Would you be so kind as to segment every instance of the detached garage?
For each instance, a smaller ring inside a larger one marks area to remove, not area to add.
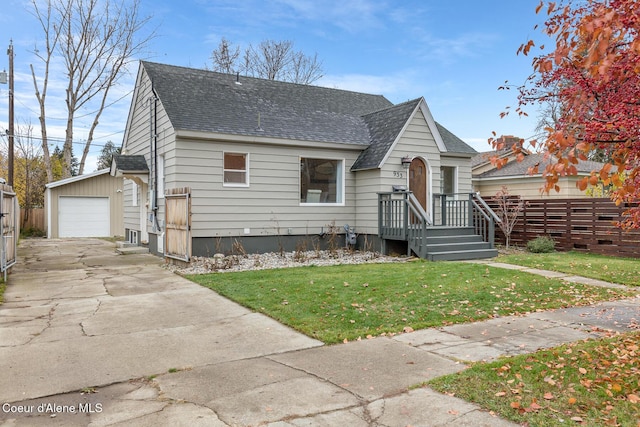
[[[45,200],[47,238],[86,237],[100,237],[123,236],[124,232],[122,216],[122,190],[123,180],[109,175],[109,169],[104,169],[95,172],[50,183],[46,185]]]

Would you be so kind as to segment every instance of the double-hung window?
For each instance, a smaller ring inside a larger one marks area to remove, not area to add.
[[[223,162],[223,185],[231,187],[249,187],[249,157],[248,153],[237,153],[225,152]]]
[[[300,204],[340,204],[344,203],[344,160],[311,158],[303,157],[300,160]]]
[[[441,169],[441,183],[440,194],[447,194],[451,195],[456,193],[457,189],[457,167],[443,166]]]

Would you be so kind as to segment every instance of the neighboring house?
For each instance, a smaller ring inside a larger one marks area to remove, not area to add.
[[[76,176],[46,184],[45,195],[45,227],[48,238],[81,237],[105,237],[124,236],[124,231],[122,214],[123,206],[123,179],[114,177],[109,174],[109,169],[103,169],[92,173]]]
[[[471,157],[476,154],[474,150],[434,120],[424,99],[420,98],[394,105],[382,96],[321,87],[280,82],[141,61],[123,141],[122,155],[114,157],[111,174],[125,178],[124,225],[129,240],[149,246],[151,252],[188,260],[191,255],[210,256],[239,244],[249,253],[283,249],[292,250],[310,238],[325,235],[334,223],[341,231],[346,223],[355,230],[360,246],[365,241],[379,244],[379,193],[402,189],[412,190],[429,218],[433,219],[433,195],[440,192],[471,193]]]
[[[510,148],[497,153],[498,157],[508,158],[507,163],[500,168],[495,167],[490,160],[492,156],[497,156],[495,151],[480,153],[472,158],[473,188],[485,199],[491,198],[505,186],[511,195],[517,195],[525,199],[552,198],[573,198],[586,197],[585,192],[578,189],[577,182],[584,177],[590,175],[592,171],[598,171],[603,167],[602,163],[590,161],[580,161],[576,166],[578,175],[560,177],[558,184],[560,191],[543,192],[544,180],[541,173],[550,160],[545,160],[543,154],[524,152],[524,159],[519,162],[514,155],[510,153]],[[530,175],[528,170],[538,164],[540,173]]]

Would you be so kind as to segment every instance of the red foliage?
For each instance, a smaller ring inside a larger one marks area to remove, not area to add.
[[[535,12],[548,14],[544,27],[544,33],[555,41],[552,50],[547,52],[542,48],[532,62],[534,74],[525,85],[519,88],[517,114],[523,114],[526,106],[543,103],[553,99],[561,105],[560,115],[553,128],[547,128],[546,139],[539,144],[548,157],[558,160],[546,166],[543,174],[546,180],[545,190],[556,188],[559,177],[578,173],[575,166],[579,160],[586,160],[589,153],[596,149],[606,152],[613,161],[579,182],[581,189],[598,182],[616,187],[611,197],[617,204],[640,202],[640,3],[636,0],[566,0],[559,4],[541,1]],[[629,209],[620,225],[625,228],[640,228],[640,206]],[[526,55],[531,54],[534,43],[528,40],[518,51]],[[523,149],[521,144],[511,148],[517,154]]]

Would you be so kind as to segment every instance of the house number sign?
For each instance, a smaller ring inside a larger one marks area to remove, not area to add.
[[[402,171],[393,171],[393,176],[397,178],[402,178],[400,179],[404,178],[404,175]]]

